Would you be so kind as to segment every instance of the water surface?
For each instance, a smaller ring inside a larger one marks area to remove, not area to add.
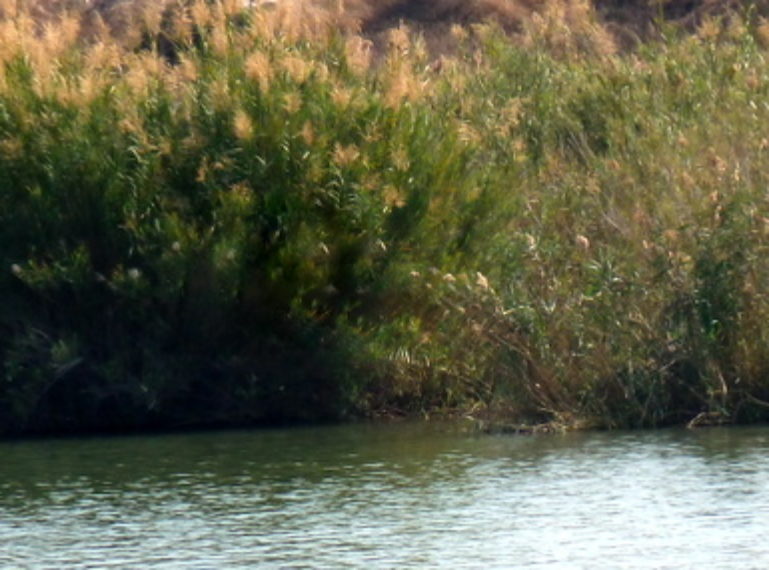
[[[570,434],[561,436],[489,436],[433,425],[361,425],[244,432],[0,442],[0,567],[22,568],[518,568],[769,568],[769,428],[738,428]]]

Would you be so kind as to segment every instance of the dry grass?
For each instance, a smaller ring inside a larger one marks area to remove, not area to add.
[[[220,3],[233,12],[245,4],[255,9],[276,12],[284,19],[308,18],[327,22],[367,38],[380,56],[388,50],[389,30],[403,25],[422,36],[428,50],[433,56],[454,53],[457,47],[456,34],[451,31],[457,25],[467,27],[492,20],[513,37],[527,45],[544,41],[558,52],[572,52],[587,47],[587,51],[609,53],[618,47],[626,49],[637,45],[643,39],[656,34],[661,21],[673,22],[690,30],[696,29],[708,18],[725,14],[742,6],[737,0],[701,0],[654,3],[646,0],[326,0],[228,0]],[[84,37],[97,36],[106,28],[126,45],[134,47],[142,41],[142,30],[157,30],[163,22],[173,21],[172,13],[180,14],[193,5],[207,3],[188,0],[30,0],[23,3],[24,9],[40,25],[59,18],[64,11],[80,15]],[[0,2],[0,17],[14,16],[21,4],[15,0]]]

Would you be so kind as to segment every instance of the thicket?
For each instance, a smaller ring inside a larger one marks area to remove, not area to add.
[[[456,53],[437,57],[404,27],[390,31],[388,52],[372,63],[372,45],[324,12],[294,3],[244,10],[240,3],[198,2],[142,20],[138,43],[128,44],[91,20],[86,38],[79,17],[62,16],[45,24],[6,5],[0,25],[0,433],[312,421],[381,413],[396,414],[458,409],[518,422],[558,422],[566,426],[637,427],[694,422],[761,421],[769,416],[769,130],[769,25],[750,12],[707,21],[693,34],[668,33],[629,52],[620,52],[587,5],[572,3],[567,15],[556,3],[528,21],[515,41],[492,25],[453,28]]]

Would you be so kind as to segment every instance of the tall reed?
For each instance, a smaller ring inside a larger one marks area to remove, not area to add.
[[[707,21],[696,34],[673,34],[623,53],[587,4],[550,5],[512,38],[495,24],[453,29],[457,52],[439,57],[405,25],[390,30],[384,55],[335,7],[290,3],[246,9],[239,3],[196,1],[132,15],[130,31],[72,13],[48,19],[4,5],[0,34],[0,269],[0,366],[0,427],[2,431],[96,429],[322,420],[364,414],[471,410],[521,421],[616,427],[764,420],[769,404],[765,278],[769,224],[766,202],[769,92],[764,21],[754,15]]]

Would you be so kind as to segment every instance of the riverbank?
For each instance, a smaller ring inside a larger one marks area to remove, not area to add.
[[[383,414],[408,415],[460,408],[509,418],[509,423],[619,428],[686,424],[699,417],[739,423],[769,420],[769,301],[767,294],[769,227],[769,142],[761,127],[769,117],[768,24],[756,10],[703,20],[692,30],[665,28],[633,49],[623,48],[589,4],[553,5],[511,32],[500,25],[448,26],[453,48],[439,55],[406,26],[385,32],[384,52],[328,11],[198,3],[189,10],[143,20],[132,45],[92,20],[87,34],[79,17],[60,17],[42,28],[26,14],[4,12],[0,45],[0,434],[320,422]]]

